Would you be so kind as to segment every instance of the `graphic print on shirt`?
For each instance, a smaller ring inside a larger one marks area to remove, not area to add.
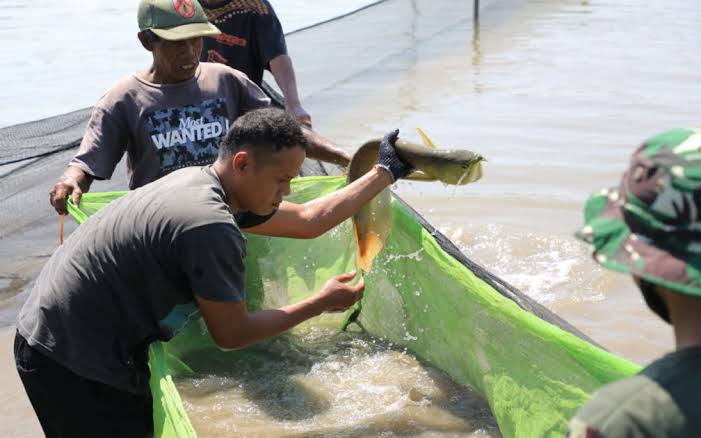
[[[160,176],[184,167],[210,164],[217,158],[219,143],[228,130],[230,124],[228,111],[224,98],[204,100],[198,104],[160,110],[145,114],[146,127],[156,153],[160,161]]]

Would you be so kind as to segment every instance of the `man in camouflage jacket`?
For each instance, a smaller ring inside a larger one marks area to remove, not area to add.
[[[570,437],[701,437],[701,139],[701,130],[677,129],[661,133],[649,139],[635,151],[619,187],[602,191],[590,197],[585,208],[585,227],[577,233],[578,237],[594,246],[594,259],[605,268],[631,274],[649,307],[659,316],[674,327],[677,350],[652,363],[635,376],[607,385],[594,394],[591,400],[582,407],[570,423]]]

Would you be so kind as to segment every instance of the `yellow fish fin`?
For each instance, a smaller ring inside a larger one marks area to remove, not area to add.
[[[416,130],[421,137],[425,146],[426,146],[433,149],[437,149],[437,147],[433,142],[422,129],[417,127]]]

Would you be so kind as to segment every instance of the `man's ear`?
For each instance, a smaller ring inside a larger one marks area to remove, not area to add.
[[[141,31],[137,33],[137,36],[141,44],[147,51],[152,52],[153,50],[153,45],[146,33],[142,31]]]
[[[251,158],[250,154],[246,151],[239,151],[232,157],[231,164],[233,169],[235,173],[239,173],[244,171],[251,164],[250,162]]]

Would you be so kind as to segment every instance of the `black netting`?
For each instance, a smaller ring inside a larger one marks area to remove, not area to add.
[[[10,126],[0,129],[0,166],[14,163],[33,158],[45,156],[60,151],[77,147],[79,144],[91,113],[92,108],[85,108],[73,112],[37,121]]]

